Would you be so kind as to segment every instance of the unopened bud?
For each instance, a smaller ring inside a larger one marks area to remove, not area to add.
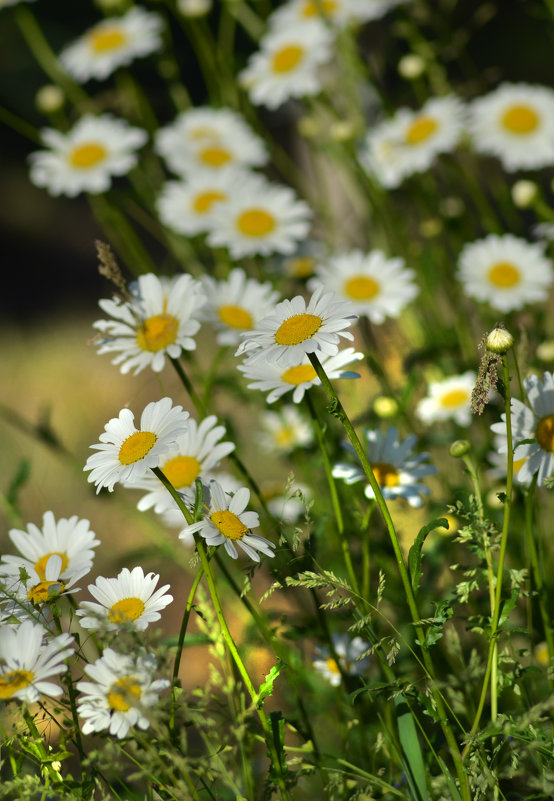
[[[316,137],[321,131],[321,127],[319,121],[315,117],[305,116],[300,119],[297,125],[299,134],[308,139]]]
[[[429,218],[422,221],[419,226],[421,235],[427,239],[431,239],[439,235],[443,229],[443,224],[441,220],[437,218]]]
[[[554,362],[554,340],[548,340],[541,343],[537,346],[536,352],[536,356],[540,361],[547,362]]]
[[[354,126],[351,122],[346,120],[347,121],[339,121],[335,122],[330,126],[329,133],[331,139],[335,141],[342,142],[352,139],[355,133]]]
[[[37,91],[35,98],[35,103],[38,110],[45,114],[52,114],[60,110],[63,106],[65,102],[65,96],[62,90],[57,86],[53,84],[47,84]]]
[[[535,182],[528,180],[519,180],[512,186],[511,193],[512,199],[515,205],[520,208],[526,208],[530,206],[536,198],[538,193],[538,187]]]
[[[426,65],[424,59],[420,56],[416,54],[407,54],[400,59],[397,69],[400,76],[408,80],[412,80],[419,77],[425,71]]]
[[[378,417],[383,418],[387,418],[394,417],[398,412],[398,403],[394,398],[387,396],[377,396],[373,402],[373,410]]]
[[[514,339],[512,335],[502,324],[498,324],[487,336],[486,341],[486,346],[487,350],[493,353],[501,355],[505,354],[514,344]]]
[[[177,5],[179,12],[186,17],[199,17],[207,15],[213,6],[211,0],[178,0]]]
[[[454,458],[461,458],[469,453],[471,446],[468,440],[455,440],[450,447],[449,451],[450,455]]]

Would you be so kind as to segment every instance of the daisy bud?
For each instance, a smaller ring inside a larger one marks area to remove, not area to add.
[[[538,193],[538,189],[537,185],[534,181],[526,180],[519,180],[512,185],[511,194],[514,205],[520,208],[526,208],[530,206],[536,198]]]
[[[315,138],[321,131],[321,127],[319,121],[315,117],[305,116],[298,121],[298,131],[300,135],[306,138]]]
[[[466,440],[456,440],[450,447],[449,451],[450,455],[454,458],[461,458],[468,454],[471,448],[470,443]]]
[[[486,341],[486,346],[487,350],[493,353],[503,355],[514,345],[514,339],[512,335],[502,324],[497,324],[488,335]]]
[[[178,0],[177,6],[180,13],[186,17],[200,17],[208,14],[212,7],[212,3],[211,0]]]
[[[400,76],[408,80],[412,80],[417,78],[422,75],[426,68],[425,60],[420,56],[414,53],[403,56],[399,61],[397,69]]]
[[[353,138],[355,131],[354,124],[350,121],[347,120],[343,121],[337,121],[331,125],[329,131],[330,137],[333,141],[342,142],[347,141]]]
[[[65,96],[62,90],[58,87],[52,84],[48,84],[40,88],[35,97],[35,104],[38,110],[45,114],[52,114],[60,110],[63,106],[65,102]]]
[[[537,346],[536,353],[536,357],[540,360],[544,362],[550,362],[554,361],[554,340],[548,340],[541,343]]]
[[[377,396],[373,402],[373,410],[378,417],[383,418],[387,418],[394,417],[398,411],[398,403],[394,398],[386,396]]]

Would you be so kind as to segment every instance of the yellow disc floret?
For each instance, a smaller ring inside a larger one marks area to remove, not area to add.
[[[142,693],[140,685],[136,677],[130,676],[124,676],[118,680],[111,686],[107,696],[107,700],[110,707],[113,711],[126,712],[132,707],[136,706],[141,697]]]
[[[275,340],[277,344],[287,346],[297,345],[312,337],[319,329],[323,322],[321,317],[307,313],[303,313],[294,315],[283,321],[275,333]]]
[[[262,237],[266,236],[274,231],[276,227],[276,221],[272,214],[261,208],[252,208],[246,210],[240,214],[236,222],[238,230],[244,235],[250,237]]]
[[[287,369],[281,376],[281,380],[292,385],[299,385],[305,382],[313,381],[318,376],[314,368],[311,364],[302,365],[296,365]]]
[[[442,407],[449,408],[454,408],[466,403],[469,399],[469,394],[467,390],[463,389],[453,389],[446,393],[439,399],[439,403]]]
[[[520,280],[520,271],[515,265],[509,262],[498,262],[489,269],[488,276],[490,282],[497,287],[502,288],[509,288],[518,284]]]
[[[220,319],[223,323],[229,327],[241,330],[250,330],[253,326],[253,319],[251,314],[247,310],[237,305],[230,304],[220,306],[217,312]]]
[[[26,687],[32,682],[34,675],[32,672],[25,670],[12,670],[0,676],[0,699],[9,699],[18,691]]]
[[[201,466],[198,460],[192,456],[180,455],[168,460],[163,467],[162,471],[166,477],[177,490],[192,485],[201,472]]]
[[[179,322],[174,316],[165,313],[150,317],[144,321],[137,331],[137,343],[141,349],[151,352],[156,352],[164,349],[175,342],[178,334]]]
[[[551,414],[540,419],[536,428],[535,436],[539,444],[543,450],[554,453],[554,414]]]
[[[372,465],[372,470],[377,481],[380,487],[393,487],[399,485],[399,477],[398,470],[393,465],[386,463],[381,463],[377,462]]]
[[[88,38],[88,43],[92,51],[96,54],[102,54],[111,51],[117,50],[123,47],[127,44],[128,38],[125,32],[121,28],[113,27],[103,27],[89,33]]]
[[[119,455],[119,460],[121,464],[128,465],[139,461],[146,456],[155,444],[157,437],[153,432],[143,431],[137,431],[125,439],[120,448]]]
[[[118,624],[136,620],[141,616],[145,608],[144,602],[140,599],[135,597],[129,597],[120,600],[113,604],[108,611],[108,617],[110,622]]]
[[[272,67],[274,72],[281,74],[294,70],[301,61],[304,55],[304,49],[298,45],[289,45],[274,53],[272,60]]]
[[[238,516],[228,510],[222,510],[214,512],[209,516],[212,523],[224,537],[233,540],[241,539],[248,532],[248,528],[242,523]]]
[[[539,117],[535,110],[526,105],[514,105],[503,114],[502,119],[502,124],[510,133],[518,135],[525,135],[530,133],[538,127],[539,123]]]
[[[362,275],[352,277],[345,282],[344,287],[344,291],[347,296],[354,300],[370,300],[379,294],[380,286],[378,282],[371,277]]]
[[[430,117],[421,114],[420,116],[416,117],[406,132],[405,139],[407,144],[413,146],[418,145],[423,142],[434,134],[438,128],[438,124],[436,120]]]
[[[75,146],[70,152],[68,156],[68,160],[71,166],[78,169],[89,169],[94,167],[104,160],[108,154],[107,150],[103,145],[96,142],[87,142]]]
[[[62,573],[67,569],[69,559],[65,553],[57,552],[52,552],[44,555],[35,563],[34,568],[39,577],[44,580],[46,576],[46,567],[49,560],[52,556],[58,556],[61,558],[62,562],[60,573]]]

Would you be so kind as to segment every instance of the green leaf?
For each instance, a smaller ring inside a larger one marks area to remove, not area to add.
[[[261,708],[263,704],[263,700],[267,697],[272,695],[274,683],[281,671],[286,664],[280,660],[271,668],[270,673],[266,675],[265,680],[260,686],[258,693],[257,708]]]
[[[399,738],[405,760],[406,776],[410,790],[410,794],[415,801],[428,801],[428,797],[425,766],[422,753],[412,712],[404,697],[398,696],[394,699],[397,710],[397,721]]]
[[[415,593],[417,593],[421,576],[422,548],[428,534],[432,531],[438,528],[443,528],[448,529],[449,525],[446,518],[439,518],[433,520],[429,523],[421,528],[409,552],[408,559],[408,566],[412,587]]]

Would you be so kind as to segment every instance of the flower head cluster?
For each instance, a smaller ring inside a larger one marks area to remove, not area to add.
[[[156,372],[160,372],[165,365],[165,358],[178,358],[183,350],[193,350],[197,347],[194,338],[200,327],[199,315],[206,298],[200,282],[187,275],[178,275],[171,279],[158,277],[151,273],[140,276],[132,287],[133,297],[129,302],[122,302],[117,298],[100,300],[99,304],[103,311],[112,316],[112,320],[98,320],[93,324],[103,335],[99,342],[99,353],[117,353],[112,363],[119,364],[122,374],[134,370],[135,374],[149,366]]]
[[[429,453],[414,454],[413,449],[417,441],[415,435],[410,435],[403,440],[399,439],[396,427],[390,427],[384,435],[378,430],[365,429],[366,449],[374,476],[385,499],[395,500],[400,497],[405,498],[412,507],[417,508],[423,505],[422,495],[429,494],[430,490],[424,485],[420,483],[421,479],[437,472],[435,467],[427,463]],[[361,468],[348,462],[339,462],[333,468],[333,476],[344,480],[348,485],[367,478]],[[375,497],[373,490],[368,483],[364,491],[366,496],[371,499]],[[353,448],[348,442],[344,446],[353,453]]]

